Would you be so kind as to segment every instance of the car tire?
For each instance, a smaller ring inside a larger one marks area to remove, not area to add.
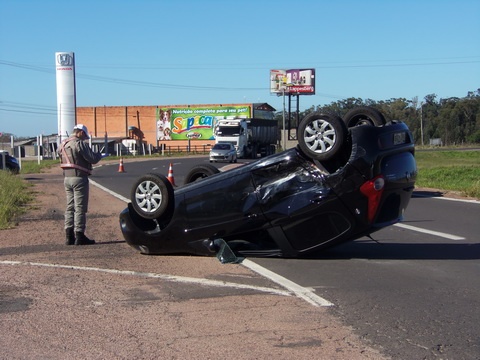
[[[334,114],[328,113],[315,112],[308,115],[301,121],[298,129],[299,145],[300,149],[309,157],[315,160],[323,161],[331,159],[341,151],[344,146],[348,132],[346,125],[341,118]]]
[[[172,185],[166,177],[160,174],[150,173],[142,176],[135,182],[131,190],[130,198],[133,208],[140,216],[146,219],[155,219],[159,218],[168,210],[173,207],[174,197],[174,190]]]
[[[203,165],[198,165],[194,166],[186,176],[185,179],[185,184],[188,184],[216,174],[220,172],[220,170],[214,166],[209,164],[201,164]]]
[[[344,117],[344,121],[348,128],[365,125],[374,126],[383,126],[386,122],[385,118],[382,113],[378,110],[372,107],[366,106],[362,106],[350,110]]]

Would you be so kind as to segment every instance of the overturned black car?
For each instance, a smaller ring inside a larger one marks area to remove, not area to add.
[[[174,190],[167,178],[159,174],[147,174],[138,179],[131,190],[131,202],[120,215],[120,226],[127,243],[144,254],[177,254],[214,255],[227,262],[228,256],[239,257],[297,257],[364,236],[400,221],[411,197],[417,173],[412,135],[406,125],[399,121],[385,122],[383,115],[374,109],[367,107],[351,110],[343,119],[333,114],[313,113],[306,116],[298,127],[299,143],[297,147],[221,173],[210,164],[197,165],[187,176],[185,185]]]

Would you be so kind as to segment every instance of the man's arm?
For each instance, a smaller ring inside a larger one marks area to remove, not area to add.
[[[82,141],[79,142],[80,152],[86,161],[92,164],[96,164],[97,163],[101,160],[102,156],[102,154],[98,152],[94,152],[86,142]]]

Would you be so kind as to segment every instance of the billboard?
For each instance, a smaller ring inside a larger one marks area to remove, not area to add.
[[[157,138],[158,141],[180,140],[214,140],[214,128],[218,120],[232,118],[251,118],[252,109],[250,105],[240,105],[184,106],[160,106],[156,108]]]
[[[75,60],[73,52],[55,52],[56,76],[57,100],[57,114],[58,136],[60,142],[66,139],[72,131],[76,123],[76,102],[75,79]]]
[[[270,70],[270,92],[276,94],[288,94],[311,95],[315,95],[315,69],[292,69],[288,70]]]

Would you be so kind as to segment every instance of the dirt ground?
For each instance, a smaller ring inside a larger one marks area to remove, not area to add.
[[[143,256],[124,243],[117,216],[126,204],[92,185],[86,234],[98,242],[91,246],[64,246],[63,215],[65,197],[60,169],[54,168],[45,173],[25,176],[37,194],[34,208],[21,218],[16,228],[0,231],[0,359],[225,359],[385,359],[378,348],[374,348],[331,314],[328,307],[313,306],[240,264],[223,265],[215,258],[179,256]]]

